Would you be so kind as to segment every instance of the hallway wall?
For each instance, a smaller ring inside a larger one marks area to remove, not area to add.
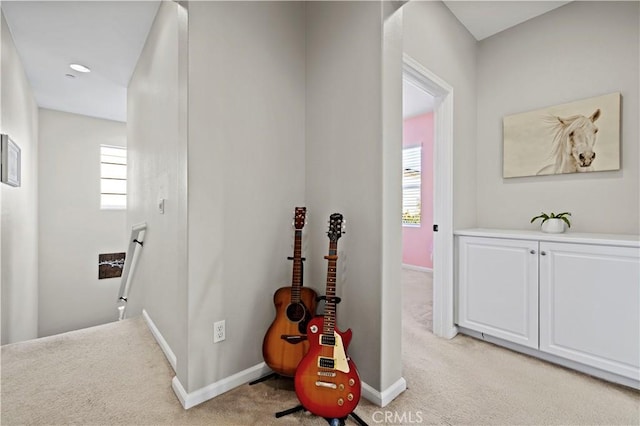
[[[21,150],[21,186],[16,188],[0,183],[0,255],[1,307],[1,344],[11,343],[38,337],[38,128],[38,110],[33,93],[3,14],[0,13],[1,49],[0,82],[0,131],[9,135]]]
[[[617,2],[575,1],[480,42],[478,52],[478,105],[477,170],[478,226],[538,230],[539,224],[530,224],[529,219],[543,211],[572,211],[572,231],[639,234],[640,230],[640,158],[638,141],[640,137],[639,117],[640,69],[640,2]],[[621,169],[617,171],[512,178],[502,179],[502,120],[503,116],[606,94],[620,91],[622,96],[620,135]]]
[[[39,189],[38,193],[39,239],[38,261],[39,267],[39,310],[38,321],[39,337],[51,335],[110,322],[117,319],[116,302],[121,279],[98,279],[98,255],[102,253],[126,252],[127,247],[126,210],[103,210],[100,206],[100,145],[126,146],[126,123],[40,108],[39,113]]]

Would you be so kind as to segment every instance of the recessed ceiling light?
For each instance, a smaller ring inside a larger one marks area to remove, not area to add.
[[[88,73],[92,71],[87,67],[83,65],[74,63],[69,65],[71,69],[72,69],[79,72]]]

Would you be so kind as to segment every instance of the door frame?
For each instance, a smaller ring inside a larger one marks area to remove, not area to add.
[[[403,78],[425,91],[435,98],[434,113],[434,224],[438,224],[438,231],[434,233],[433,268],[433,333],[438,336],[450,339],[454,337],[458,331],[455,322],[454,274],[453,203],[453,89],[448,83],[426,68],[404,52],[403,57]]]

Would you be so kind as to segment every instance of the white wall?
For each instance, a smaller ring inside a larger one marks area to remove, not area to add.
[[[540,229],[529,223],[530,218],[542,211],[572,211],[572,231],[639,234],[640,230],[639,189],[639,64],[639,2],[602,2],[576,1],[485,40],[479,44],[478,65],[478,135],[477,139],[478,225],[484,227]],[[622,167],[619,171],[502,179],[502,116],[605,94],[620,91],[622,95],[621,151]]]
[[[291,285],[291,263],[293,231],[291,225],[294,206],[304,205],[305,173],[305,37],[304,2],[192,2],[189,6],[189,303],[189,379],[181,384],[190,392],[262,362],[261,341],[275,314],[272,297],[276,288]],[[226,319],[226,340],[213,345],[213,322]],[[309,223],[323,222],[324,210],[309,210]],[[318,282],[306,280],[305,285],[318,288]],[[309,258],[307,264],[322,260]]]
[[[100,210],[100,145],[126,146],[126,124],[124,123],[40,108],[39,113],[39,222],[39,337],[45,336],[105,323],[117,319],[116,302],[120,279],[116,278],[98,280],[98,255],[102,253],[123,252],[127,247],[127,237],[125,225],[126,210]]]
[[[30,339],[37,337],[38,317],[38,131],[38,109],[29,84],[3,14],[0,19],[1,35],[1,82],[0,131],[9,135],[21,147],[21,187],[12,187],[0,183],[0,208],[1,212],[0,227],[1,242],[0,259],[2,336],[1,343],[5,344]]]
[[[476,226],[476,130],[477,126],[476,105],[477,87],[476,74],[477,42],[443,3],[430,1],[412,1],[403,6],[404,32],[403,36],[404,52],[449,84],[453,89],[453,128],[453,229]]]
[[[383,235],[371,231],[386,221],[397,225],[397,276],[400,264],[399,217],[383,217],[383,155],[382,112],[383,6],[377,3],[307,4],[300,2],[194,2],[189,4],[189,30],[188,163],[181,161],[180,106],[180,40],[173,10],[163,3],[129,88],[130,213],[127,225],[146,220],[149,228],[129,304],[130,314],[146,309],[178,357],[178,379],[189,393],[262,362],[261,341],[274,316],[271,296],[278,287],[290,285],[292,236],[291,221],[294,206],[307,204],[310,214],[305,236],[308,277],[305,284],[323,293],[326,276],[326,220],[331,212],[339,211],[352,221],[346,242],[353,250],[341,249],[342,262],[350,271],[342,270],[340,321],[352,327],[357,336],[352,350],[366,382],[380,390],[381,376],[393,383],[401,373],[399,334],[399,293],[382,302],[383,285],[381,264]],[[398,103],[394,136],[398,165],[401,145],[401,51],[397,37],[393,58],[398,84],[387,92]],[[227,339],[218,345],[212,342],[214,321],[226,319]],[[188,197],[175,185],[188,164]],[[167,213],[161,218],[154,209],[160,195],[168,199]],[[188,221],[181,221],[180,199],[188,200]],[[381,324],[395,322],[396,326],[385,339]],[[188,249],[182,251],[183,228],[188,222]],[[383,351],[390,361],[386,375],[380,359]],[[393,271],[386,271],[388,287],[396,282]],[[396,303],[382,319],[381,305]],[[186,255],[189,269],[184,275],[179,265]],[[187,311],[181,304],[188,292]],[[186,362],[179,352],[189,353]]]
[[[307,41],[306,190],[307,206],[317,219],[309,227],[314,237],[309,246],[309,272],[312,282],[325,283],[328,263],[322,258],[328,253],[327,220],[332,212],[342,213],[347,222],[347,232],[338,242],[338,271],[337,294],[342,298],[337,315],[339,328],[352,328],[354,338],[349,350],[358,367],[362,380],[379,392],[401,378],[400,330],[400,294],[397,285],[401,260],[399,195],[401,162],[401,57],[398,38],[385,40],[383,4],[375,2],[308,2],[307,7]],[[397,107],[396,115],[383,113],[383,97]],[[383,83],[383,71],[396,75],[396,86]],[[397,182],[397,191],[388,191],[386,184]],[[398,167],[396,174],[389,172],[394,159]],[[395,217],[386,206],[397,207]],[[396,31],[401,31],[401,22],[396,22]],[[392,297],[383,300],[384,293]]]
[[[383,404],[389,402],[400,392],[406,390],[406,382],[402,376],[402,332],[402,293],[397,283],[401,282],[402,247],[401,205],[402,201],[402,170],[399,166],[402,162],[403,119],[402,112],[403,13],[400,2],[384,2],[383,7],[382,92],[382,188],[382,227],[381,240],[383,261],[381,271],[382,282],[381,299],[381,337],[380,382],[376,390],[385,391],[393,387],[396,391],[387,397]]]
[[[132,226],[145,221],[148,226],[137,266],[132,277],[126,316],[133,317],[145,309],[163,336],[177,360],[177,375],[182,382],[187,376],[187,299],[186,240],[187,236],[186,219],[186,137],[182,132],[186,117],[185,84],[184,68],[187,61],[180,55],[186,52],[184,44],[186,33],[185,10],[175,2],[162,2],[128,87],[127,123],[128,151],[128,196],[127,228],[129,233]],[[162,216],[156,207],[160,197],[165,199],[165,211]]]
[[[348,352],[357,364],[362,380],[379,389],[381,352],[380,331],[382,321],[380,317],[382,248],[380,242],[382,194],[379,186],[382,182],[382,108],[382,17],[380,4],[349,2],[340,3],[310,2],[307,6],[307,125],[306,190],[308,207],[318,219],[309,225],[310,231],[316,238],[310,243],[308,271],[313,282],[318,282],[323,290],[326,282],[327,261],[322,259],[328,252],[327,221],[333,212],[342,213],[346,222],[346,233],[338,242],[338,264],[336,294],[343,299],[337,308],[338,327],[344,330],[351,327],[355,335]]]

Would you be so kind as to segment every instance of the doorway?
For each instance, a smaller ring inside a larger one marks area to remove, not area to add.
[[[453,88],[447,83],[410,56],[403,54],[403,79],[432,96],[434,100],[433,108],[433,231],[432,268],[433,272],[433,324],[432,331],[437,336],[451,338],[458,334],[454,321],[453,251],[453,113]]]
[[[405,317],[415,321],[415,325],[421,328],[425,327],[431,333],[433,329],[433,254],[434,194],[433,175],[434,129],[434,109],[435,97],[409,79],[403,77],[403,100],[402,183],[402,259],[403,307]]]

